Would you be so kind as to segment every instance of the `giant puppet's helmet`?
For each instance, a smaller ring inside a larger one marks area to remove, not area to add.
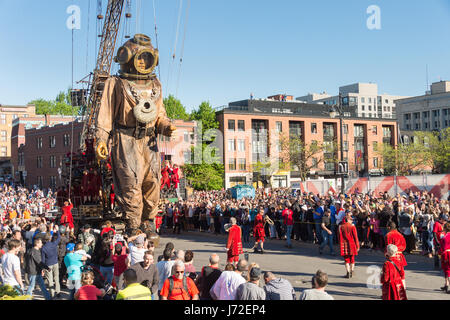
[[[119,72],[123,77],[138,79],[150,79],[152,73],[159,62],[159,53],[157,49],[153,48],[150,37],[143,34],[136,34],[133,38],[127,41],[123,46],[119,48],[116,57],[114,58],[115,62],[119,63],[121,68]]]

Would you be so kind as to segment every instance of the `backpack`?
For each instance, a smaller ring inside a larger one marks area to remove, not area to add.
[[[184,275],[183,277],[183,288],[184,290],[187,294],[189,298],[190,300],[191,298],[191,296],[190,296],[187,284],[187,279]],[[170,277],[169,280],[169,291],[168,296],[170,296],[173,290],[174,286],[174,282],[173,277]]]

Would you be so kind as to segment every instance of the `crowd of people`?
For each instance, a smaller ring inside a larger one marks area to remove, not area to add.
[[[271,272],[262,272],[262,268],[241,258],[243,245],[252,246],[255,252],[264,253],[264,241],[268,238],[286,240],[286,248],[292,248],[292,240],[315,243],[319,254],[323,254],[328,245],[331,256],[335,254],[333,246],[337,244],[345,261],[346,277],[351,278],[354,273],[355,259],[360,249],[381,250],[386,257],[380,280],[383,286],[383,299],[406,299],[405,269],[407,265],[404,254],[412,253],[420,244],[423,255],[435,258],[435,265],[444,271],[445,281],[442,291],[450,293],[450,231],[448,199],[438,199],[428,192],[410,192],[392,197],[387,194],[328,194],[323,196],[282,189],[257,190],[255,198],[236,200],[226,191],[196,192],[185,201],[167,202],[162,224],[158,226],[159,232],[175,232],[194,230],[228,235],[228,258],[222,271],[219,267],[219,256],[215,253],[210,256],[209,264],[196,271],[193,251],[175,250],[173,243],[168,243],[161,256],[155,257],[155,245],[147,234],[139,230],[130,235],[117,234],[109,220],[97,230],[88,225],[75,226],[71,214],[72,204],[69,199],[64,202],[61,217],[55,221],[46,219],[44,214],[55,206],[56,195],[36,189],[29,191],[23,188],[4,185],[0,189],[0,208],[3,212],[0,237],[1,282],[16,289],[18,293],[32,297],[37,284],[45,299],[61,299],[63,287],[69,290],[69,299],[86,300],[106,299],[181,300],[250,300],[333,299],[325,290],[328,279],[327,274],[320,269],[312,279],[312,287],[297,296],[288,280],[277,277]],[[229,241],[234,237],[239,237],[241,242],[236,248]]]

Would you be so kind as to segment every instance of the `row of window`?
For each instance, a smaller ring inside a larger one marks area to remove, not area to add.
[[[65,134],[61,137],[63,137],[63,143],[64,147],[67,147],[71,145],[71,139],[70,134]],[[51,148],[55,148],[56,146],[56,136],[49,136],[49,147]],[[37,139],[36,137],[37,149],[42,149],[43,145],[43,137],[38,137]],[[81,138],[81,132],[79,135],[79,141]]]
[[[57,177],[55,176],[51,176],[49,177],[50,187],[52,188],[56,188],[57,184]],[[36,179],[37,185],[41,188],[42,188],[44,184],[44,180],[42,176],[37,176],[37,181]]]
[[[246,171],[246,159],[244,158],[237,158],[239,159],[233,158],[229,158],[228,161],[228,169],[231,171],[237,171],[235,170],[242,171]]]
[[[57,166],[57,162],[56,157],[55,155],[51,155],[49,159],[49,167],[52,168],[56,168]],[[37,168],[43,168],[43,156],[37,156]]]
[[[405,121],[411,120],[413,116],[415,120],[421,119],[420,118],[420,112],[416,112],[414,113],[408,113],[404,114],[404,117]],[[433,117],[440,117],[441,113],[439,108],[438,110],[432,110],[432,113]],[[443,112],[442,113],[444,117],[446,117],[450,115],[450,108],[445,108],[447,109],[442,109]],[[429,118],[430,116],[430,111],[425,111],[423,112],[422,113],[422,117],[425,118]]]

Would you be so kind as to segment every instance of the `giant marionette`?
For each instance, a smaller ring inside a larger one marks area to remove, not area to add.
[[[115,199],[115,210],[123,214],[130,229],[137,229],[144,225],[149,226],[154,232],[154,225],[153,221],[157,214],[160,196],[161,162],[157,146],[157,136],[161,134],[170,137],[176,129],[171,123],[167,116],[163,103],[161,84],[154,73],[155,68],[158,64],[158,50],[153,48],[149,37],[140,33],[120,47],[114,60],[120,64],[119,76],[110,77],[105,84],[98,115],[96,129],[96,151],[98,159],[106,159],[110,153],[114,183]]]

